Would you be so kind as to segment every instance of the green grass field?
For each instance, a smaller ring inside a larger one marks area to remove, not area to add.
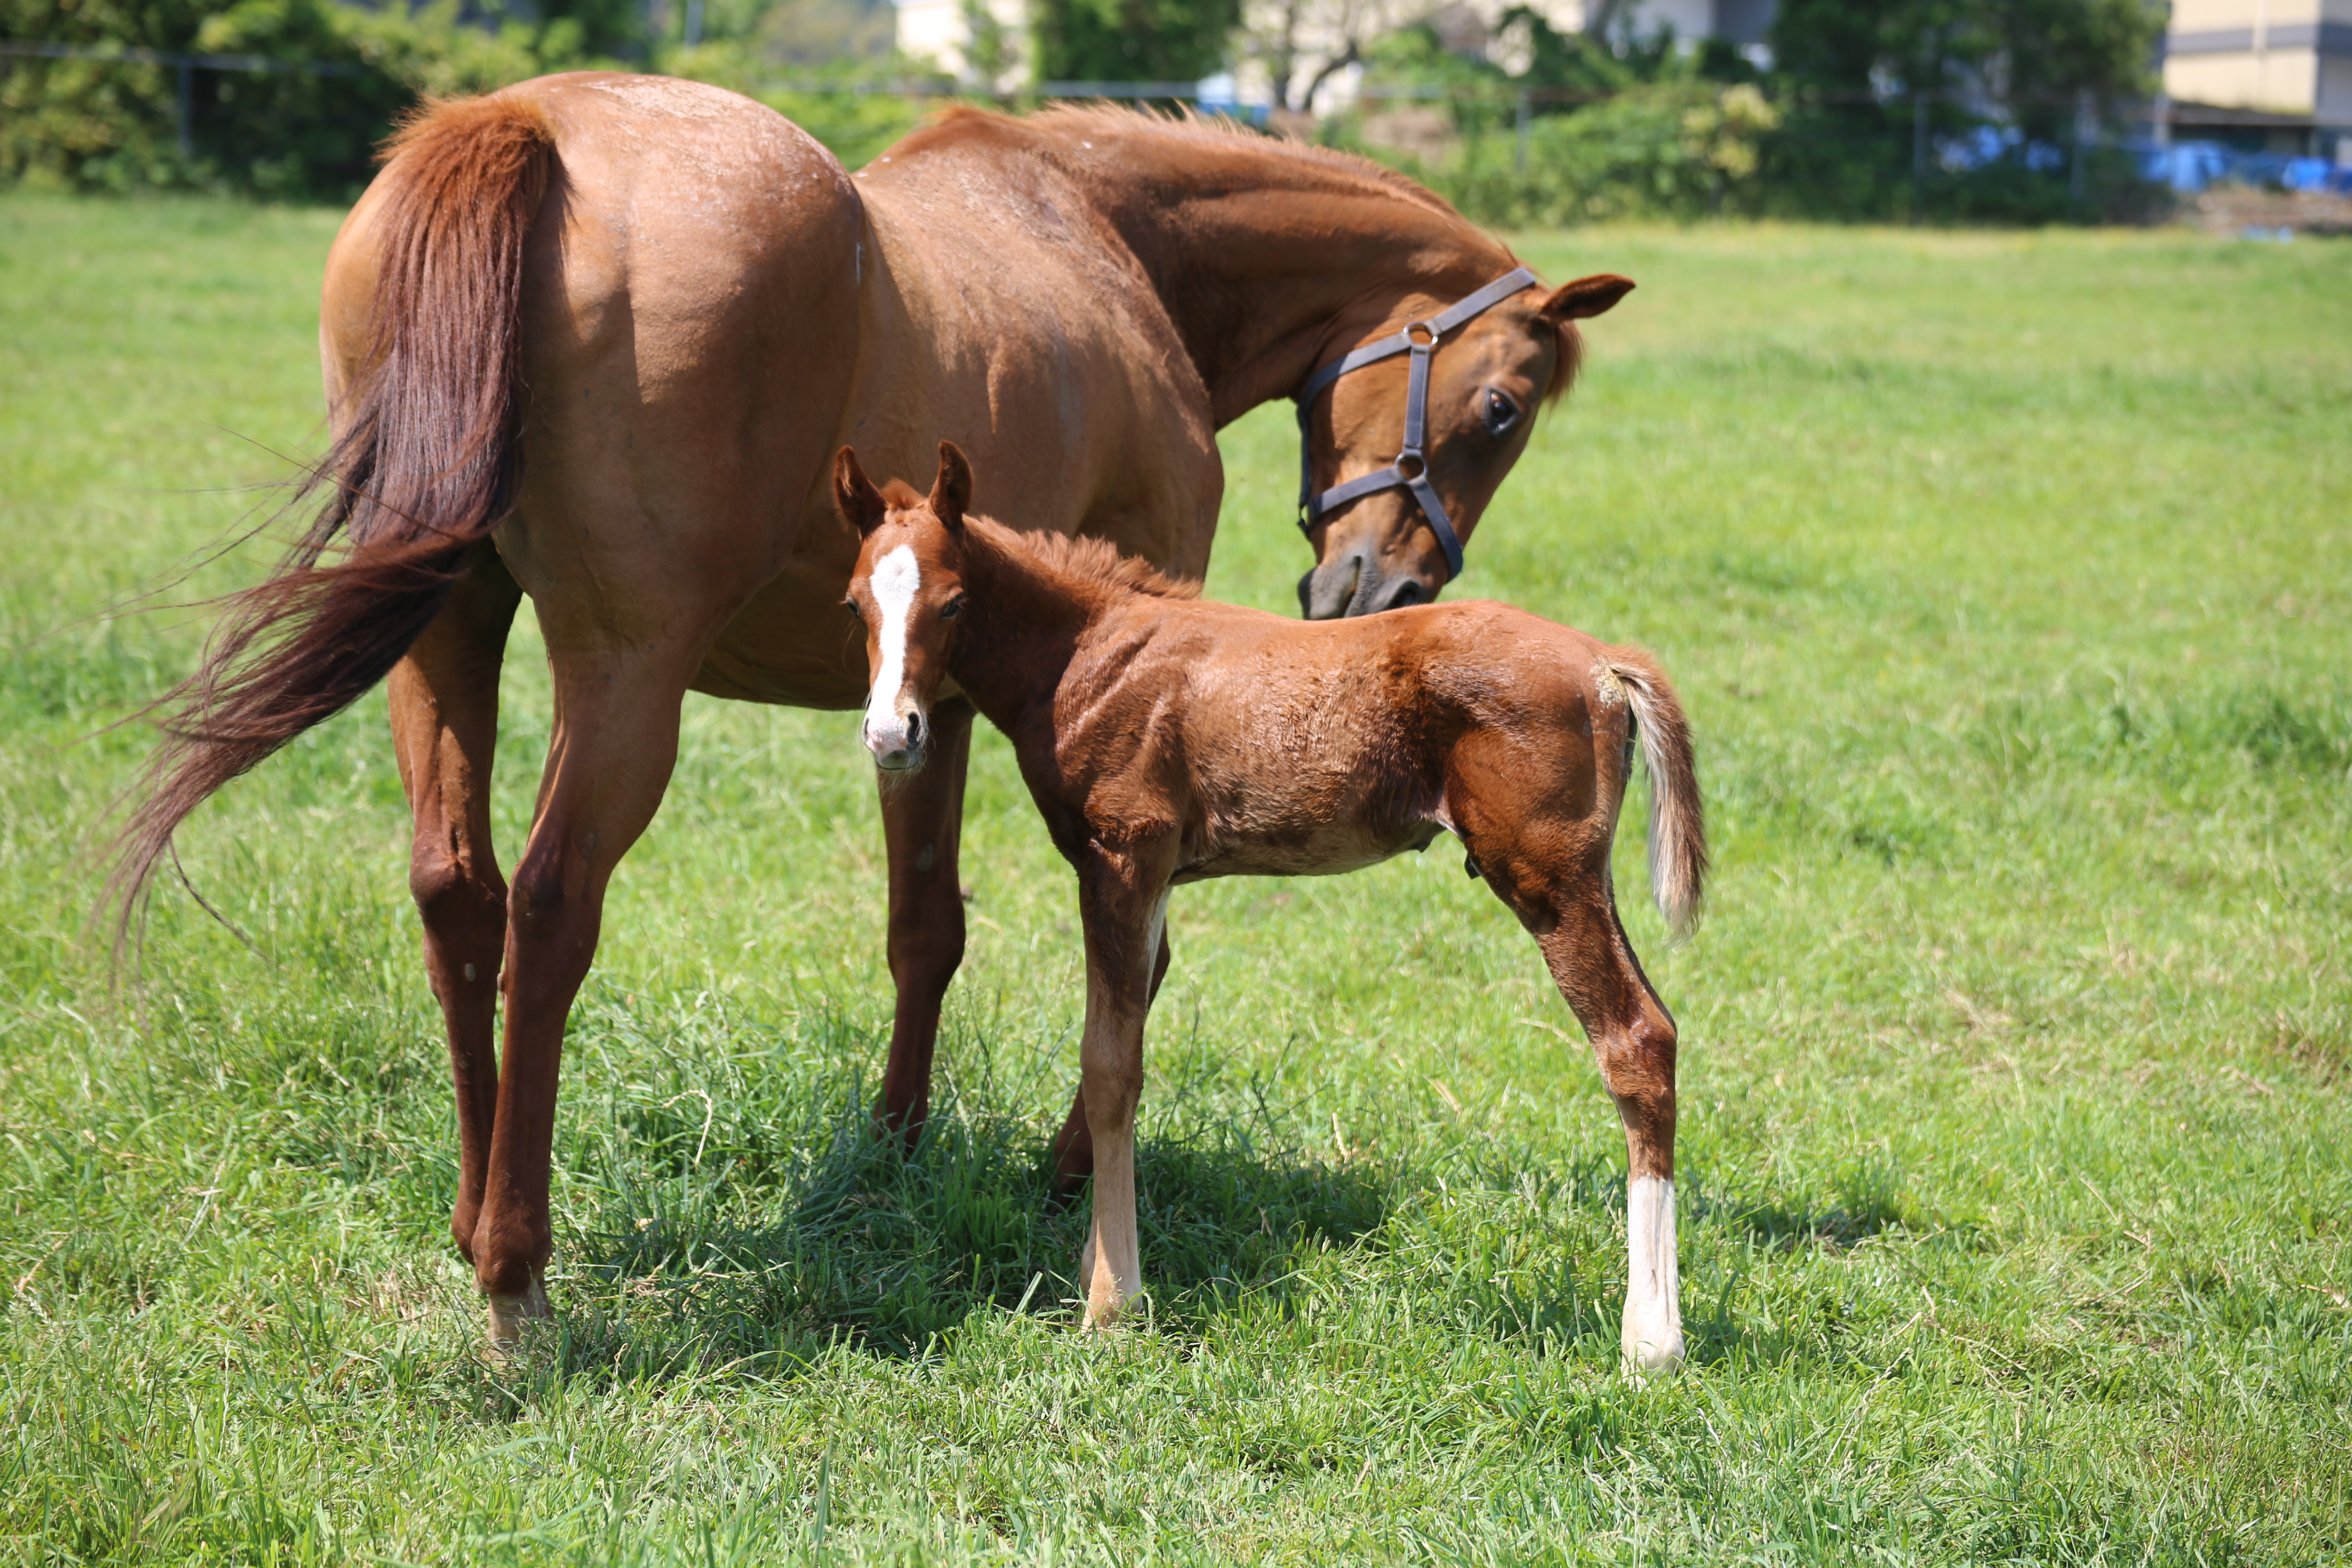
[[[695,700],[668,807],[617,879],[598,968],[575,1011],[557,1146],[557,1331],[512,1368],[486,1365],[470,1279],[446,1244],[454,1124],[405,884],[406,826],[376,698],[228,790],[184,836],[186,872],[256,951],[165,892],[134,992],[114,999],[91,910],[93,826],[146,743],[108,725],[189,667],[201,616],[105,612],[185,571],[177,601],[250,582],[272,556],[261,542],[211,560],[319,439],[314,286],[336,215],[205,204],[92,205],[0,198],[0,1560],[27,1563],[1697,1562],[2306,1563],[2352,1559],[2352,247],[2225,244],[2176,234],[1940,235],[1794,228],[1599,229],[1523,239],[1547,276],[1619,269],[1642,288],[1591,331],[1591,366],[1473,542],[1464,594],[1502,597],[1662,656],[1692,709],[1720,868],[1699,935],[1665,947],[1629,820],[1618,872],[1636,942],[1683,1026],[1683,1286],[1693,1365],[1643,1386],[1616,1370],[1624,1147],[1582,1041],[1525,935],[1445,847],[1342,880],[1223,882],[1184,891],[1149,1058],[1141,1198],[1154,1316],[1139,1332],[1082,1338],[1067,1309],[1081,1221],[1047,1206],[1042,1152],[1071,1090],[1081,997],[1073,896],[995,736],[979,743],[969,832],[973,949],[951,998],[940,1112],[910,1163],[874,1152],[861,1129],[887,1024],[877,819],[854,720]],[[1291,525],[1292,426],[1275,407],[1227,432],[1231,492],[1211,593],[1286,610],[1307,555]],[[549,722],[534,630],[510,653],[500,818],[512,861]]]

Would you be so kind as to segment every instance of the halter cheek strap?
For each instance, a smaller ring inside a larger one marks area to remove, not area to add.
[[[1363,496],[1402,487],[1410,490],[1444,552],[1450,579],[1460,576],[1464,563],[1463,544],[1428,477],[1424,446],[1431,357],[1444,334],[1538,282],[1534,273],[1522,267],[1476,290],[1433,317],[1410,323],[1400,331],[1358,348],[1315,373],[1295,395],[1301,437],[1300,527],[1307,531],[1325,514]],[[1315,494],[1312,482],[1311,412],[1318,396],[1345,374],[1402,353],[1410,355],[1403,441],[1397,459],[1388,467]]]

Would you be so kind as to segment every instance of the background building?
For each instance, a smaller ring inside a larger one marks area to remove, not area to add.
[[[1328,113],[1353,100],[1354,68],[1326,68],[1381,33],[1423,21],[1434,21],[1452,43],[1458,33],[1472,48],[1499,26],[1503,14],[1519,0],[1247,0],[1244,27],[1244,58],[1234,77],[1217,79],[1241,104],[1270,104],[1276,96],[1265,61],[1271,51],[1255,45],[1277,40],[1293,65],[1293,93],[1306,81],[1317,81],[1311,108]],[[898,46],[905,54],[928,58],[961,80],[1009,89],[1025,81],[1028,0],[898,0]],[[1775,0],[1533,0],[1530,6],[1562,33],[1580,33],[1598,21],[1643,36],[1669,27],[1683,40],[1716,38],[1760,48],[1778,7]],[[983,72],[974,59],[975,33],[992,28],[993,73]]]
[[[2352,132],[2352,0],[2172,0],[2162,76],[2173,125],[2180,133],[2269,142],[2273,152],[2335,151],[2342,160],[2347,132]]]

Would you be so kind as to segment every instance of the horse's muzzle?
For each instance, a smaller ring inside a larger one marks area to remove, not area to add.
[[[1303,616],[1313,621],[1368,615],[1429,601],[1436,597],[1433,588],[1410,572],[1387,572],[1366,552],[1358,549],[1319,565],[1299,580],[1298,591]]]

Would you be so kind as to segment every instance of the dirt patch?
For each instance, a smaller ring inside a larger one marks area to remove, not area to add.
[[[2240,186],[2221,186],[2201,194],[2183,208],[2183,216],[2209,233],[2237,235],[2252,229],[2269,231],[2265,237],[2277,237],[2283,229],[2288,237],[2352,237],[2352,197],[2333,193],[2271,191]]]

